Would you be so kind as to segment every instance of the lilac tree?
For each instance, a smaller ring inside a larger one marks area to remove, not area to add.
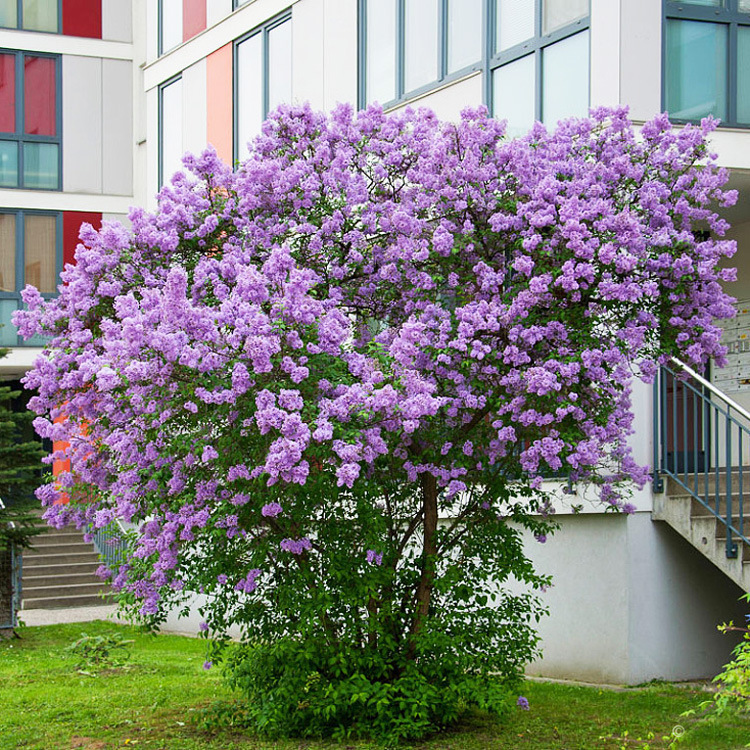
[[[186,171],[161,191],[157,212],[131,211],[132,232],[112,224],[82,233],[75,267],[66,267],[59,298],[46,302],[30,287],[16,321],[25,335],[48,334],[50,346],[26,377],[40,435],[70,444],[57,458],[71,458],[72,470],[38,490],[50,524],[104,527],[119,518],[135,525],[132,554],[109,575],[131,607],[155,621],[192,592],[204,592],[205,631],[218,637],[235,622],[254,646],[231,657],[230,679],[249,694],[256,727],[269,732],[325,732],[358,726],[388,737],[415,736],[472,702],[500,711],[504,697],[484,678],[490,671],[513,678],[535,651],[536,598],[502,588],[510,575],[534,588],[544,584],[523,553],[519,528],[543,536],[550,528],[542,480],[551,473],[599,486],[604,504],[630,511],[623,489],[646,480],[628,452],[630,378],[652,376],[660,360],[677,353],[693,365],[723,354],[714,320],[732,315],[731,301],[719,284],[734,277],[717,264],[735,248],[714,208],[734,201],[705,143],[714,123],[674,130],[663,115],[634,132],[623,110],[596,110],[589,119],[565,121],[552,133],[539,124],[523,140],[504,140],[504,124],[468,110],[458,124],[442,124],[429,112],[336,109],[330,118],[296,106],[279,110],[265,125],[247,160],[233,173],[211,152],[185,159]]]

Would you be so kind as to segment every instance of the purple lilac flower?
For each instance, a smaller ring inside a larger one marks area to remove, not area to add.
[[[278,502],[273,502],[263,506],[261,510],[262,516],[272,518],[277,516],[282,513],[282,507]]]
[[[517,700],[517,705],[520,709],[525,710],[529,710],[529,702],[527,698],[523,696],[519,696]]]
[[[383,553],[378,553],[374,550],[367,550],[366,555],[366,559],[369,564],[373,564],[378,566],[382,565]]]
[[[209,670],[211,669],[213,665],[212,661],[208,660],[204,662],[203,667],[204,670]]]

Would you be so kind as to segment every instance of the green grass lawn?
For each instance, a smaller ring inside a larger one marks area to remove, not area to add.
[[[132,628],[101,622],[21,629],[22,638],[0,642],[0,749],[33,748],[40,750],[79,748],[94,750],[121,747],[159,748],[165,750],[193,750],[197,748],[307,750],[336,747],[363,750],[373,746],[364,742],[334,743],[303,741],[268,742],[228,730],[210,734],[198,728],[199,708],[232,700],[232,695],[222,686],[218,670],[203,671],[206,644],[200,640],[169,635],[148,636]],[[691,689],[659,684],[636,691],[618,692],[529,681],[521,691],[529,699],[530,711],[517,710],[505,725],[481,716],[473,717],[457,730],[415,745],[426,750],[483,750],[487,748],[515,748],[541,750],[619,750],[623,748],[668,748],[673,728],[678,724],[688,729],[679,749],[734,750],[750,742],[750,722],[727,721],[709,726],[680,718],[680,712],[696,706],[706,695]],[[118,632],[134,641],[127,667],[100,671],[94,677],[76,672],[77,658],[64,650],[84,632],[90,635]]]

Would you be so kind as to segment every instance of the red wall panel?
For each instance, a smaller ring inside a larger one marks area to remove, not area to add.
[[[183,0],[183,42],[188,40],[206,28],[207,21],[206,6],[206,0]]]
[[[101,38],[102,34],[102,0],[63,0],[62,10],[63,34],[82,37]]]
[[[102,214],[93,212],[72,212],[68,211],[63,213],[63,260],[64,264],[75,264],[75,250],[79,242],[79,232],[82,223],[89,223],[96,229],[100,229],[102,222]]]

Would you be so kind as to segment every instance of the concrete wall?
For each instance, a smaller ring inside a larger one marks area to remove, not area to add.
[[[554,585],[540,596],[551,612],[539,625],[544,657],[528,667],[528,674],[618,684],[636,684],[653,679],[682,680],[713,677],[728,660],[737,638],[721,635],[715,627],[725,620],[744,621],[745,608],[737,601],[743,592],[667,525],[652,521],[649,513],[637,513],[631,516],[585,514],[558,518],[562,527],[542,545],[529,537],[526,547],[538,570],[553,576]]]

